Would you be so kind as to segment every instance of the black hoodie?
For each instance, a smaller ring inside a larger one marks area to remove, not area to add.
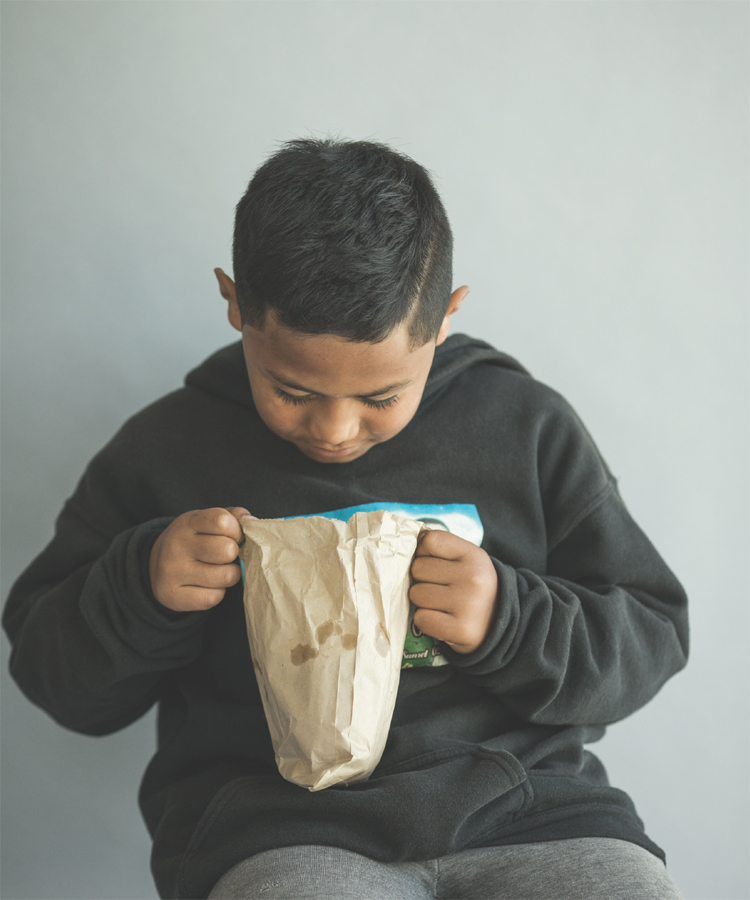
[[[404,431],[348,464],[319,464],[267,429],[254,408],[240,343],[224,348],[187,376],[186,385],[132,417],[91,463],[58,520],[54,539],[15,584],[3,620],[13,646],[11,671],[26,695],[66,727],[86,733],[105,734],[126,726],[159,702],[158,750],[144,777],[139,801],[154,842],[152,868],[161,897],[204,898],[223,873],[246,856],[275,847],[302,843],[337,845],[384,861],[424,859],[471,847],[592,836],[623,838],[664,856],[646,835],[628,796],[609,785],[602,765],[583,745],[601,738],[605,726],[642,707],[687,660],[686,600],[681,587],[623,505],[613,479],[586,430],[563,399],[487,344],[459,335],[439,346],[420,407]],[[209,612],[175,613],[159,605],[149,588],[148,557],[154,540],[173,518],[190,509],[242,505],[261,518],[291,516],[381,502],[475,504],[484,525],[484,546],[500,577],[497,618],[485,642],[469,656],[444,650],[450,665],[403,670],[389,738],[382,760],[368,782],[311,793],[282,779],[276,769],[248,646],[239,585]]]

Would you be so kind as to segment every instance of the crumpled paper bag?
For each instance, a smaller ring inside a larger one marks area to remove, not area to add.
[[[409,612],[410,566],[423,525],[417,521],[382,511],[355,514],[347,522],[316,516],[283,520],[242,518],[241,523],[245,536],[240,555],[245,567],[244,601],[250,648],[279,771],[285,779],[314,791],[336,784],[367,779],[377,764],[384,748],[395,703]]]

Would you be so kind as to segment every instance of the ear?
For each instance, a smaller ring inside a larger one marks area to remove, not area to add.
[[[242,323],[239,308],[236,297],[236,290],[234,281],[220,268],[213,269],[219,284],[220,292],[223,298],[228,301],[228,308],[227,313],[230,324],[238,331],[242,332]]]
[[[460,307],[464,299],[471,289],[464,285],[454,290],[451,296],[448,308],[445,316],[440,328],[436,342],[436,346],[442,344],[448,336],[450,331],[450,318]]]

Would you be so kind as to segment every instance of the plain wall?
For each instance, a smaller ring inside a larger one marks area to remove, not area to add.
[[[233,337],[211,272],[215,265],[231,271],[232,210],[253,171],[280,141],[307,134],[379,139],[409,154],[435,172],[456,237],[455,282],[473,288],[453,327],[489,340],[567,396],[584,419],[617,477],[630,509],[687,587],[692,600],[692,661],[642,712],[613,727],[597,749],[614,783],[631,794],[651,836],[666,849],[670,871],[688,900],[748,898],[748,586],[747,553],[748,6],[747,2],[59,2],[2,3],[3,395],[3,592],[51,536],[54,518],[91,457],[130,413],[180,384],[186,370]],[[96,739],[65,732],[29,703],[4,675],[2,714],[2,891],[5,898],[148,898],[156,895],[148,870],[149,841],[135,804],[139,778],[154,747],[154,715],[111,737]]]

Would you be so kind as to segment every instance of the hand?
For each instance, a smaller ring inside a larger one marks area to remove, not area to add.
[[[156,540],[150,553],[149,570],[153,593],[159,603],[174,611],[192,611],[210,609],[223,599],[226,589],[240,581],[241,573],[240,566],[234,563],[244,536],[238,519],[250,513],[243,508],[233,507],[228,509],[216,508],[187,512],[175,519]]]
[[[433,530],[424,534],[419,542],[411,570],[413,582],[408,595],[415,606],[414,623],[422,632],[445,643],[458,653],[467,654],[477,649],[487,636],[493,619],[497,599],[498,583],[496,570],[488,554],[477,546],[449,532]]]

